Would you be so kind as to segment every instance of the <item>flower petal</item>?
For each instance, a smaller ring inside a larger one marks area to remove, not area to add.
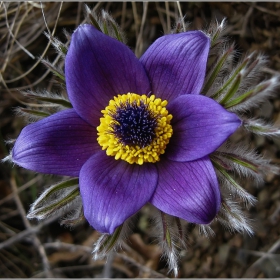
[[[128,164],[128,162],[116,160],[112,157],[105,154],[105,152],[99,152],[88,160],[81,170],[80,175],[80,190],[83,202],[85,216],[92,227],[101,232],[112,234],[116,228],[122,224],[125,220],[137,212],[142,206],[148,202],[153,194],[157,184],[158,173],[155,166],[151,164],[138,165],[136,164]]]
[[[16,142],[12,151],[12,158],[15,163],[27,169],[43,173],[61,175],[78,176],[80,170],[85,161],[97,151],[100,151],[100,147],[97,142],[97,130],[79,117],[73,109],[68,109],[55,114],[27,126],[23,129]]]
[[[170,101],[180,95],[187,94],[199,94],[203,85],[205,76],[206,66],[210,44],[209,38],[203,33],[199,31],[191,31],[193,32],[188,32],[163,36],[156,40],[148,49],[140,59],[144,66],[152,83],[152,92],[158,97]]]
[[[192,162],[174,162],[166,160],[163,160],[158,163],[158,169],[159,173],[158,186],[150,202],[159,209],[166,213],[186,220],[192,223],[203,224],[207,224],[213,220],[219,210],[221,201],[219,187],[216,175],[213,167],[208,157]]]
[[[130,49],[125,45],[115,39],[103,34],[91,25],[84,24],[80,26],[74,33],[72,37],[70,46],[65,61],[65,71],[67,91],[71,102],[74,108],[81,117],[91,124],[98,126],[101,115],[101,111],[108,105],[110,99],[119,94],[125,94],[129,92],[140,94],[148,94],[150,91],[150,83],[143,67]]]
[[[240,126],[241,122],[239,118],[233,113],[227,111],[219,104],[215,101],[207,97],[200,95],[182,95],[168,105],[168,110],[173,116],[172,124],[173,130],[173,134],[166,150],[166,155],[168,159],[176,161],[190,161],[201,158],[213,152]]]

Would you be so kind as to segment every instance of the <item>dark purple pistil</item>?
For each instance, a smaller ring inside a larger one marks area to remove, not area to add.
[[[121,104],[116,110],[112,117],[116,122],[112,125],[113,132],[116,138],[124,145],[145,147],[149,145],[156,136],[155,130],[157,126],[157,116],[150,111],[147,104],[146,105],[142,100],[138,106],[136,102],[131,103],[127,102],[125,104]]]

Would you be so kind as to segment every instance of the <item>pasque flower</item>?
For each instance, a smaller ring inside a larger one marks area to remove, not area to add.
[[[79,177],[79,185],[86,219],[98,232],[111,233],[147,203],[151,203],[163,212],[197,224],[208,224],[213,220],[220,208],[221,198],[217,177],[209,157],[242,123],[237,115],[225,109],[213,99],[199,94],[204,82],[210,44],[210,39],[202,31],[194,31],[162,36],[152,44],[139,60],[128,47],[119,41],[104,34],[91,25],[85,24],[78,27],[72,37],[70,46],[65,59],[65,73],[67,93],[73,108],[61,111],[25,127],[18,138],[12,151],[12,158],[15,163],[25,168],[44,173]]]

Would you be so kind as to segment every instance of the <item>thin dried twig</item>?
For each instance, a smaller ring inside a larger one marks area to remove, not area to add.
[[[272,11],[260,6],[256,5],[254,7],[260,11],[274,16],[279,17],[280,17],[280,13],[279,11],[277,12]]]
[[[168,2],[165,2],[166,14],[167,23],[166,21],[167,28],[166,33],[170,33],[171,27],[170,13],[170,9],[169,4]]]
[[[12,188],[14,196],[14,199],[24,224],[27,229],[31,229],[32,227],[30,223],[26,217],[26,213],[18,194],[17,189],[16,183],[14,177],[12,177],[10,181],[10,184]],[[46,277],[51,277],[53,276],[51,272],[50,271],[50,266],[44,247],[43,247],[41,242],[37,236],[36,233],[33,233],[34,239],[32,239],[34,244],[36,247],[42,260],[44,270]]]
[[[242,29],[240,31],[240,37],[244,37],[245,36],[248,23],[250,17],[254,9],[255,5],[255,3],[252,3],[252,6],[251,4],[244,18],[242,25]]]
[[[148,2],[144,2],[143,5],[143,13],[141,23],[139,35],[138,34],[137,39],[135,51],[135,54],[138,58],[141,55],[143,47],[143,32],[146,19],[147,15],[148,6]]]
[[[163,30],[166,35],[168,28],[168,27],[163,16],[163,12],[159,2],[157,2],[155,3],[156,7],[159,17],[159,19],[161,23]],[[164,2],[166,3],[167,6],[168,4],[168,2]]]
[[[139,21],[138,17],[137,8],[136,2],[132,2],[131,1],[133,14],[135,26],[135,33],[137,39],[138,37],[138,31]]]
[[[280,239],[276,241],[267,252],[268,253],[263,252],[264,254],[248,268],[247,269],[244,274],[243,277],[250,277],[252,272],[254,272],[258,266],[260,266],[263,261],[273,253],[280,247]]]
[[[87,253],[91,255],[92,249],[92,248],[88,246],[84,246],[80,245],[70,244],[62,242],[53,242],[51,243],[45,243],[44,246],[45,248],[62,249],[67,249],[73,251],[82,250]],[[116,257],[117,256],[130,263],[136,267],[144,272],[150,273],[151,277],[167,278],[166,277],[166,276],[153,270],[148,267],[141,264],[135,260],[124,253],[116,253]],[[127,243],[126,246],[128,246]]]
[[[36,61],[36,63],[27,71],[21,75],[16,77],[16,78],[8,80],[5,80],[5,84],[10,83],[17,81],[22,78],[29,74],[30,73],[40,64],[43,57],[44,57],[48,50],[51,44],[51,41],[49,41],[47,45],[42,54],[40,59]],[[57,17],[52,34],[53,37],[54,35],[56,30],[62,7],[62,3],[64,2],[61,2],[59,10],[56,19]]]
[[[61,217],[60,213],[59,215],[55,215],[41,222],[36,226],[33,226],[27,229],[22,231],[16,235],[0,243],[0,250],[2,249],[10,246],[17,242],[18,242],[28,237],[32,234],[34,233],[38,233],[44,226],[48,225]]]
[[[179,1],[176,1],[178,7],[180,18],[184,19],[183,18],[183,16],[180,3]],[[186,28],[184,20],[182,22],[184,32],[186,32]]]
[[[17,191],[15,192],[19,193],[25,190],[37,182],[42,178],[42,175],[37,175],[37,176],[29,181],[15,190]],[[10,200],[13,199],[14,195],[14,193],[11,193],[5,197],[4,198],[0,200],[0,206]]]

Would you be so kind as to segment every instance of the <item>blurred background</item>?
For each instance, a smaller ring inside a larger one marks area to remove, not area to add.
[[[27,220],[26,215],[32,203],[45,188],[61,179],[56,177],[38,174],[5,163],[0,165],[0,277],[9,278],[39,277],[86,278],[102,277],[123,278],[173,277],[168,272],[165,260],[161,258],[161,249],[150,236],[147,209],[143,208],[136,222],[134,233],[123,247],[123,251],[115,254],[106,261],[92,261],[92,244],[98,239],[98,234],[85,222],[74,228],[60,226],[58,217],[53,217],[40,222]],[[68,40],[63,34],[64,29],[71,33],[84,19],[84,3],[70,2],[42,2],[1,2],[0,11],[0,160],[8,155],[11,146],[6,144],[7,140],[16,139],[25,124],[24,118],[15,115],[15,107],[25,106],[28,101],[20,92],[27,90],[47,90],[55,93],[61,91],[60,86],[40,60],[41,56],[63,67],[53,47],[48,44],[48,40],[43,32],[50,32],[64,42]],[[128,45],[139,57],[155,39],[169,32],[182,12],[190,23],[190,29],[203,29],[213,21],[227,18],[227,33],[230,42],[236,41],[236,47],[240,54],[255,51],[261,52],[269,57],[269,65],[265,72],[267,76],[280,71],[280,3],[182,2],[88,2],[88,6],[97,13],[103,9],[109,12],[126,34]],[[223,278],[280,277],[280,200],[279,175],[267,174],[264,185],[254,186],[249,182],[245,183],[246,189],[258,199],[258,204],[248,210],[255,226],[255,235],[251,237],[226,231],[219,225],[213,226],[216,236],[208,238],[199,235],[196,227],[188,224],[188,250],[181,253],[181,259],[179,277],[208,277]],[[250,140],[259,152],[272,159],[273,163],[280,164],[280,139],[259,137],[252,136]],[[280,97],[276,94],[275,98],[267,101],[258,111],[259,115],[266,119],[272,119],[280,127]]]

